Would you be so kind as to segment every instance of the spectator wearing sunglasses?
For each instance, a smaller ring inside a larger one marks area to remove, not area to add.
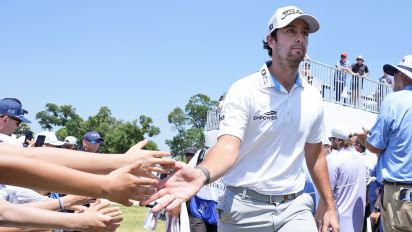
[[[88,132],[84,135],[82,143],[83,145],[83,150],[87,152],[97,153],[99,149],[100,146],[104,140],[101,137],[99,133],[95,131],[90,131],[92,132]]]
[[[22,122],[28,123],[32,123],[23,116],[29,112],[24,110],[21,103],[18,99],[14,98],[5,98],[0,101],[0,139],[6,142],[17,145],[22,146],[22,143],[17,141],[13,134]]]

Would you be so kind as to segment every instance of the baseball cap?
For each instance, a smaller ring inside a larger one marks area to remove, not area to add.
[[[362,55],[358,55],[356,59],[359,59],[364,60],[364,57]]]
[[[284,27],[290,24],[293,20],[297,19],[301,19],[305,21],[308,25],[309,29],[309,33],[313,33],[319,30],[320,26],[318,20],[314,17],[310,15],[304,13],[302,10],[295,6],[287,6],[277,9],[276,11],[273,15],[269,21],[268,26],[268,34],[272,33],[275,29],[283,28]]]
[[[344,53],[341,53],[342,58],[343,57],[347,57],[347,53],[346,52],[342,52]]]
[[[68,136],[64,139],[64,143],[67,144],[76,145],[77,143],[77,139],[73,136]]]
[[[349,128],[345,126],[340,124],[336,124],[335,126],[334,124],[330,132],[330,137],[339,138],[337,139],[345,140],[349,138],[350,132]]]
[[[29,112],[26,110],[22,109],[22,105],[20,101],[18,99],[14,98],[5,98],[1,100],[0,101],[0,114],[16,118],[23,122],[28,123],[32,123],[28,119],[24,117],[24,114]]]
[[[383,67],[384,71],[388,74],[392,76],[394,76],[394,72],[397,70],[401,72],[407,76],[411,79],[412,79],[412,55],[408,55],[404,56],[399,64],[395,66],[396,65],[385,64]]]
[[[56,146],[61,146],[65,143],[63,141],[59,141],[55,133],[53,132],[47,131],[45,131],[38,133],[35,138],[36,141],[39,135],[44,135],[45,137],[45,139],[44,144],[48,144]]]
[[[187,147],[185,150],[185,154],[194,154],[192,155],[196,154],[197,150],[198,149],[192,146],[191,147]]]
[[[92,132],[88,132],[84,135],[83,140],[91,141],[93,140],[104,141],[101,137],[99,133],[95,131],[90,131]]]

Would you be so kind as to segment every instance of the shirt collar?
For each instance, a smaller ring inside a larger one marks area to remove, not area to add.
[[[284,88],[276,78],[275,76],[270,73],[268,68],[272,63],[271,61],[267,61],[262,67],[260,70],[261,78],[262,81],[261,82],[264,88],[267,88],[274,87],[275,89],[280,91],[280,90],[284,89]],[[294,86],[303,88],[302,80],[299,75],[299,71],[296,76]]]

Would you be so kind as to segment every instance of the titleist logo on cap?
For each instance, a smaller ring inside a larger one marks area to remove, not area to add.
[[[303,15],[303,11],[302,11],[298,9],[289,9],[283,12],[282,13],[283,17],[281,18],[282,20],[288,16],[291,15],[298,14]]]

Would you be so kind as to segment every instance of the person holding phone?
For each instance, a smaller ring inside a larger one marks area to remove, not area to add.
[[[28,147],[31,143],[33,139],[33,132],[31,131],[27,131],[24,136],[24,140],[23,145],[24,147]]]
[[[64,144],[64,142],[59,140],[58,139],[55,133],[50,131],[44,131],[37,134],[36,137],[35,141],[36,141],[34,145],[35,147],[39,147],[43,146],[50,147],[61,148]]]

